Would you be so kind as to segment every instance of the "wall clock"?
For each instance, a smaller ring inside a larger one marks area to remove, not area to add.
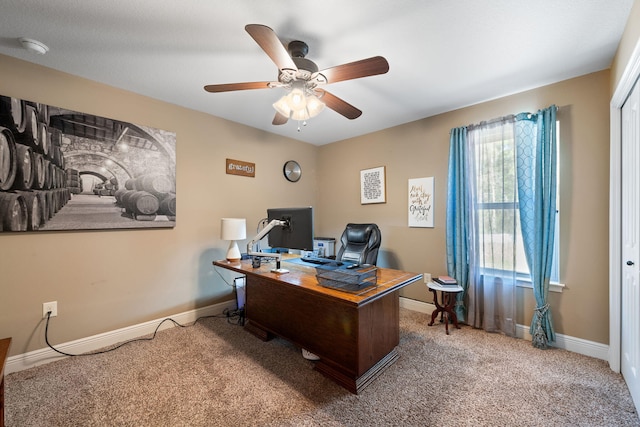
[[[301,175],[301,168],[297,161],[291,160],[284,163],[283,172],[286,179],[291,182],[296,182],[300,179]]]

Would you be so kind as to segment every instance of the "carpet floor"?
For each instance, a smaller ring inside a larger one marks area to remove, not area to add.
[[[465,326],[447,336],[442,325],[427,326],[429,316],[401,308],[399,359],[358,395],[351,394],[313,369],[314,362],[302,358],[300,349],[281,339],[264,342],[223,318],[205,318],[188,327],[167,329],[159,332],[154,340],[130,343],[114,351],[91,356],[73,357],[6,375],[6,426],[433,426],[640,426],[639,419],[623,378],[610,370],[606,362],[559,349],[537,350],[527,341],[488,333]]]

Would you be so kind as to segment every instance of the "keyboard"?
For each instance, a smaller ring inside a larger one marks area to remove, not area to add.
[[[301,261],[313,264],[320,265],[324,265],[332,263],[335,265],[340,266],[344,264],[341,262],[330,259],[325,258],[311,257],[301,257],[300,259]]]

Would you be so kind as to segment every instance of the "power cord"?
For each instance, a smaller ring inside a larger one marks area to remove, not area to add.
[[[45,327],[45,342],[50,348],[59,354],[72,357],[83,356],[89,356],[107,353],[118,349],[123,346],[134,342],[143,341],[150,341],[154,339],[161,325],[166,322],[169,321],[178,327],[185,328],[195,325],[199,320],[209,318],[227,318],[228,323],[243,326],[244,324],[244,309],[240,309],[234,310],[224,309],[222,316],[218,315],[203,316],[198,318],[190,325],[183,325],[171,318],[164,318],[156,327],[151,337],[133,339],[123,342],[112,348],[95,352],[76,354],[67,353],[56,348],[49,342],[48,333],[51,311],[47,312],[47,315]]]

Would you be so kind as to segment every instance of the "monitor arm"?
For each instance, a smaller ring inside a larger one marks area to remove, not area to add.
[[[289,225],[288,221],[274,219],[257,234],[247,245],[247,255],[258,257],[276,257],[276,268],[272,270],[272,272],[281,273],[286,273],[289,271],[280,268],[281,259],[282,257],[280,253],[272,253],[254,252],[253,249],[254,245],[267,235],[274,227],[278,226],[285,227]]]

